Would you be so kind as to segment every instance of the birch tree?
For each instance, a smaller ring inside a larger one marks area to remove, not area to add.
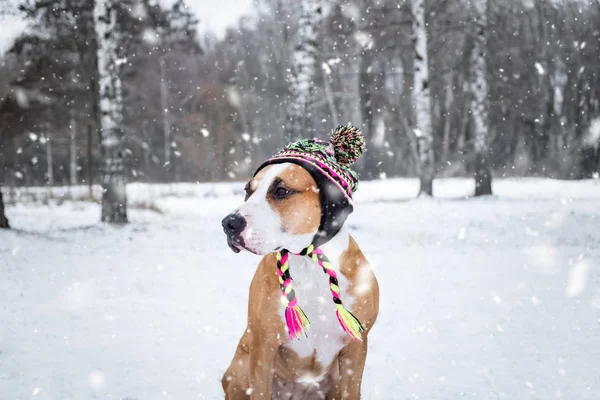
[[[123,159],[122,106],[122,85],[119,73],[119,66],[121,62],[119,55],[119,38],[117,25],[116,0],[95,0],[94,18],[97,42],[97,62],[98,66],[100,126],[103,167],[101,180],[103,189],[102,204],[102,221],[112,223],[127,223],[127,205],[125,176]]]
[[[492,178],[489,162],[489,130],[488,107],[488,86],[486,74],[486,41],[487,19],[487,0],[477,0],[472,2],[473,12],[473,23],[475,31],[475,35],[470,57],[470,69],[471,113],[473,121],[475,161],[475,196],[488,195],[492,194],[491,182]]]
[[[433,192],[432,188],[434,176],[435,161],[434,157],[431,112],[431,99],[429,83],[429,70],[427,48],[427,27],[425,17],[425,0],[411,0],[414,54],[414,78],[412,90],[412,105],[416,122],[414,131],[417,139],[418,160],[417,167],[420,183],[419,195],[432,196]]]
[[[320,26],[321,14],[320,0],[300,0],[298,3],[300,7],[300,14],[298,26],[298,34],[297,44],[292,55],[292,72],[290,78],[289,101],[287,109],[287,125],[285,131],[286,142],[302,138],[312,131],[312,120],[311,109],[314,91],[318,52],[318,34]]]

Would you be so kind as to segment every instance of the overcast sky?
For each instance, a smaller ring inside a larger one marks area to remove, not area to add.
[[[200,32],[209,30],[214,32],[218,35],[222,34],[228,26],[235,24],[242,15],[250,12],[252,5],[252,0],[187,0],[187,3],[197,16],[200,21],[199,28]],[[9,8],[15,13],[15,6],[20,0],[0,0],[0,52],[4,52],[16,36],[25,29],[26,23],[19,16],[11,15],[6,15],[1,8]],[[174,1],[172,0],[160,0],[166,3]]]

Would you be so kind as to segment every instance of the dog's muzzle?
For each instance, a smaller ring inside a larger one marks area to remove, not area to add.
[[[227,236],[227,244],[235,253],[239,253],[245,246],[244,240],[241,234],[247,225],[246,219],[241,215],[237,211],[226,216],[222,221],[222,226],[224,231]]]

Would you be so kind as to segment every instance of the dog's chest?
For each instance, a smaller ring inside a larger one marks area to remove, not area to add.
[[[310,329],[307,333],[307,337],[289,341],[283,345],[293,351],[301,358],[314,357],[324,371],[326,371],[344,345],[345,333],[340,326],[336,315],[336,311],[330,290],[328,277],[318,265],[306,257],[292,256],[290,260],[290,272],[298,303],[305,313],[310,321]],[[344,305],[349,307],[353,300],[347,292],[348,282],[338,271],[338,281],[343,297]],[[319,379],[323,376],[313,377],[307,376],[307,380]],[[285,322],[283,306],[280,314]]]

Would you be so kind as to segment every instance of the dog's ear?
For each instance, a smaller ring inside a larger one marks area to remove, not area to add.
[[[245,185],[244,189],[245,193],[245,197],[244,201],[247,201],[250,196],[251,196],[255,189],[252,184],[254,180],[254,178],[253,178]]]
[[[321,215],[321,224],[318,232],[315,238],[314,243],[316,247],[326,242],[338,233],[346,221],[348,216],[353,212],[353,207],[341,190],[328,180],[321,180],[320,196],[322,212]]]

